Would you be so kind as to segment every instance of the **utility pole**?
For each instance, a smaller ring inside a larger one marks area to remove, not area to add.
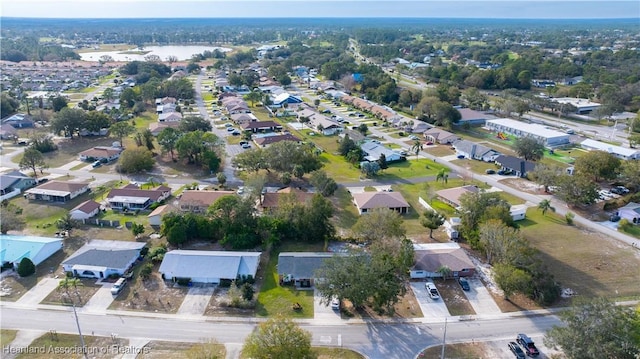
[[[447,322],[447,318],[445,318],[445,322],[443,339],[441,355],[441,359],[445,359],[445,354],[446,338]]]
[[[81,330],[76,310],[75,304],[72,300],[73,313],[74,313],[75,320],[77,327],[80,339],[83,355],[85,359],[88,359],[87,353],[83,336]]]

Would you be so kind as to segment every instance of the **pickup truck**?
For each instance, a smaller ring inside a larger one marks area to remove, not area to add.
[[[523,348],[526,355],[531,357],[535,357],[539,355],[539,351],[536,347],[535,344],[531,338],[524,334],[518,334],[516,339],[517,343],[521,345]]]

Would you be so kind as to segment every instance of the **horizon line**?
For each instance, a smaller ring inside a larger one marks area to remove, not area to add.
[[[127,20],[146,19],[150,20],[157,19],[189,20],[190,19],[227,19],[231,20],[236,19],[406,19],[448,19],[455,20],[459,19],[470,20],[539,20],[547,21],[564,20],[635,20],[640,19],[640,16],[620,17],[570,17],[566,18],[524,17],[466,17],[462,16],[458,17],[446,16],[336,16],[332,17],[326,16],[320,16],[316,17],[308,16],[285,16],[279,17],[257,16],[236,16],[214,17],[186,16],[178,17],[82,17],[43,17],[11,16],[0,16],[0,19],[17,19],[40,20]]]

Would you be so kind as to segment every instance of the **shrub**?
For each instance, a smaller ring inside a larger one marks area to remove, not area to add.
[[[147,263],[143,265],[141,269],[140,274],[143,279],[145,279],[149,278],[153,270],[153,266],[151,263]]]
[[[247,301],[251,301],[253,298],[255,291],[253,287],[250,283],[245,283],[241,286],[242,298]]]
[[[191,278],[177,278],[176,282],[177,282],[178,285],[184,286],[188,286],[191,282]]]
[[[20,262],[17,269],[17,273],[18,273],[20,277],[26,277],[31,275],[35,273],[36,269],[35,265],[34,264],[29,258],[25,257]]]
[[[221,279],[219,285],[219,287],[224,288],[229,288],[231,285],[233,281],[228,279]]]
[[[567,212],[565,215],[565,219],[567,224],[569,225],[573,225],[575,216],[576,215],[571,212]]]
[[[145,246],[145,247],[142,248],[140,252],[140,256],[144,256],[149,252],[149,248]]]

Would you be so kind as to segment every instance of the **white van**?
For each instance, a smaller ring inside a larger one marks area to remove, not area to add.
[[[114,284],[111,289],[111,294],[114,295],[118,295],[122,290],[126,284],[126,278],[119,278]]]

